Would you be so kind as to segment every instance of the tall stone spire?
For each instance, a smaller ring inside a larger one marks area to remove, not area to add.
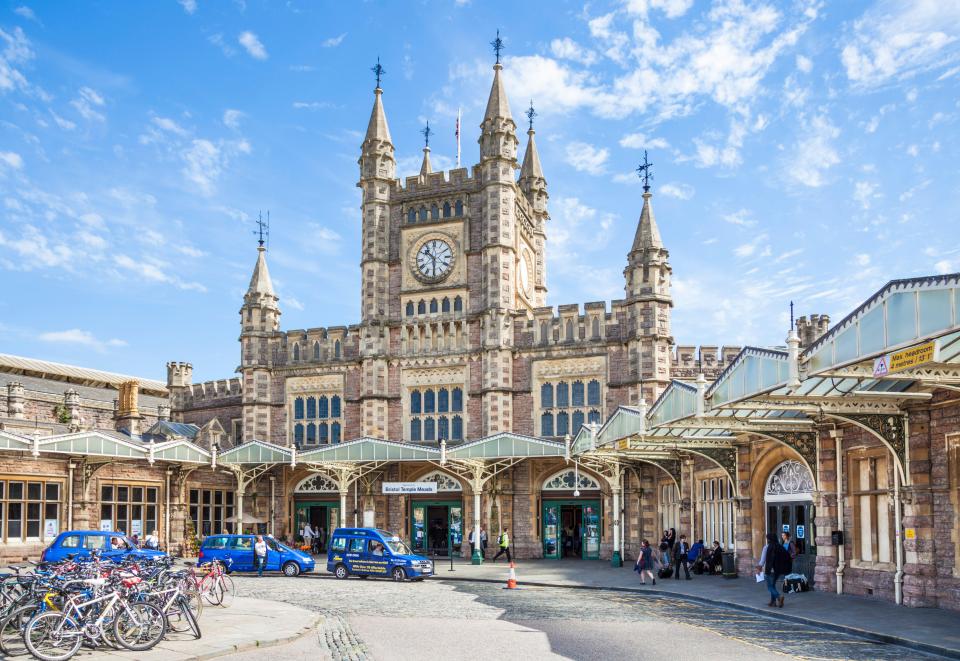
[[[543,182],[545,187],[545,181],[535,141],[535,132],[532,127],[528,131],[528,141],[520,173],[520,183],[522,187],[526,184],[535,185],[538,180]]]
[[[512,119],[510,108],[501,77],[502,66],[498,61],[494,66],[494,78],[484,116],[484,120],[492,120],[499,118]]]
[[[389,129],[382,102],[382,89],[378,86],[374,91],[375,95],[375,99],[364,141],[365,149],[371,141],[374,141],[392,144],[392,140]]]
[[[425,145],[423,151],[424,155],[420,172],[420,176],[424,176],[432,172],[432,166],[430,160],[430,156],[429,139],[433,132],[427,120],[425,128],[421,132],[425,140]]]
[[[663,249],[663,245],[660,234],[654,215],[650,201],[652,195],[649,191],[645,191],[642,196],[643,198],[643,204],[630,253],[641,252],[647,249]]]
[[[266,248],[263,246],[259,246],[257,260],[248,289],[248,295],[256,295],[272,297],[276,298],[274,292],[265,256]]]
[[[534,286],[532,303],[537,307],[546,306],[546,260],[545,255],[546,227],[549,216],[547,208],[548,195],[547,190],[547,183],[544,177],[536,144],[533,123],[534,118],[537,114],[531,101],[530,107],[525,113],[528,119],[528,141],[520,172],[519,187],[529,203],[534,227],[534,240],[532,246],[535,254],[533,280]]]

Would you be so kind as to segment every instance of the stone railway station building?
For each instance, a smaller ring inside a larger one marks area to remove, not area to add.
[[[190,363],[168,362],[166,383],[0,354],[0,560],[31,558],[62,529],[103,528],[143,534],[157,527],[167,548],[187,553],[197,537],[244,528],[294,538],[307,520],[327,533],[339,525],[373,525],[399,532],[417,551],[472,556],[466,536],[476,525],[488,530],[491,548],[500,529],[509,528],[519,558],[634,559],[643,538],[656,542],[666,527],[725,546],[748,578],[767,531],[790,530],[800,545],[798,565],[820,589],[865,595],[914,606],[960,609],[960,275],[892,281],[837,324],[822,316],[801,317],[782,347],[689,346],[676,344],[671,332],[671,269],[647,188],[625,266],[623,300],[547,307],[548,190],[531,127],[521,162],[516,127],[497,65],[479,136],[480,162],[472,167],[434,173],[426,147],[420,174],[400,182],[381,89],[377,90],[359,161],[362,204],[361,320],[350,326],[285,330],[262,245],[240,311],[239,377],[193,384]],[[430,494],[384,494],[384,483],[434,483]]]

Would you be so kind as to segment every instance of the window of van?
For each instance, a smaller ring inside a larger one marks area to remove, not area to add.
[[[264,540],[270,550],[279,551],[280,549],[277,542],[274,539],[265,537]]]
[[[205,541],[203,546],[207,549],[225,549],[227,545],[227,537],[221,536],[216,536],[214,537],[208,537]]]
[[[63,539],[61,543],[61,548],[80,548],[80,535],[71,535]]]
[[[337,552],[343,552],[346,548],[346,538],[340,537],[335,537],[330,545],[330,549]]]
[[[366,549],[367,539],[362,538],[355,538],[350,540],[350,552],[363,553]]]
[[[84,539],[84,548],[89,549],[105,549],[107,546],[107,536],[101,535],[87,535]]]
[[[235,537],[230,540],[229,548],[236,550],[252,550],[253,546],[253,542],[252,538],[244,537]]]

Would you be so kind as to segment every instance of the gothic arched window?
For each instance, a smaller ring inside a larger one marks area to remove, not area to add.
[[[306,444],[311,445],[316,444],[316,426],[313,422],[306,425]]]
[[[293,360],[295,361],[299,361],[300,359],[300,348],[298,344],[295,344],[293,350]]]
[[[445,388],[441,388],[438,390],[437,401],[437,413],[444,413],[448,412],[449,408],[449,391]]]
[[[312,419],[317,417],[316,412],[317,409],[316,404],[316,399],[313,397],[308,397],[306,401],[306,418]]]
[[[569,415],[565,412],[560,412],[557,416],[556,432],[558,436],[566,435],[569,431]]]
[[[572,433],[575,435],[580,429],[584,423],[584,415],[582,411],[578,410],[573,413],[572,420],[573,425],[572,429]]]
[[[331,412],[330,416],[333,418],[337,418],[341,417],[341,400],[340,396],[333,396],[331,399]]]
[[[420,221],[424,221],[428,220],[428,211],[426,207],[421,207],[419,213],[419,219]]]
[[[424,392],[423,403],[423,409],[424,413],[435,413],[435,392],[431,389],[429,389]]]
[[[584,385],[582,381],[575,381],[572,385],[572,389],[571,400],[572,406],[584,406]]]
[[[410,414],[417,414],[421,413],[421,392],[416,390],[411,392],[410,399]]]
[[[412,301],[408,301],[406,304],[405,313],[406,311],[406,316],[413,316],[414,314],[414,305]]]
[[[443,218],[447,218],[451,217],[451,206],[449,202],[444,202],[443,207]]]
[[[321,396],[319,399],[319,418],[325,419],[329,417],[328,400],[326,396]]]
[[[314,345],[313,354],[313,360],[320,360],[321,355],[321,351],[319,342],[315,341]]]
[[[455,204],[455,217],[459,217],[463,216],[463,203],[461,200],[457,200]]]
[[[454,312],[461,312],[463,309],[463,302],[461,297],[457,296],[454,300]]]
[[[595,317],[592,323],[592,336],[595,340],[600,338],[600,325],[599,318]]]
[[[302,445],[304,441],[304,424],[296,424],[294,430],[294,440],[296,445]]]
[[[415,418],[410,421],[410,437],[411,441],[421,441],[421,422],[419,418]]]
[[[591,410],[588,414],[587,418],[588,422],[592,424],[596,423],[600,423],[601,419],[599,411],[595,410]]]
[[[554,436],[553,418],[552,414],[548,413],[543,413],[541,417],[541,436]]]
[[[331,424],[331,443],[341,443],[341,425],[338,421]]]
[[[540,340],[542,344],[547,344],[549,340],[549,324],[545,321],[541,323],[540,330],[541,336]]]
[[[569,343],[574,340],[574,326],[572,321],[568,320],[566,324],[566,339]]]
[[[408,223],[412,224],[416,223],[416,211],[412,208],[408,210]]]
[[[556,387],[556,406],[563,408],[569,406],[569,399],[568,395],[569,391],[569,385],[565,382],[559,382]]]
[[[449,419],[445,416],[440,416],[437,421],[437,440],[445,440],[449,439]]]
[[[423,425],[424,429],[424,433],[423,436],[425,441],[431,441],[435,440],[435,422],[433,418],[426,418]]]
[[[587,405],[596,406],[600,405],[600,382],[595,379],[589,382],[587,388]]]
[[[553,386],[549,383],[544,383],[541,387],[541,408],[553,408]]]
[[[341,344],[340,340],[336,340],[334,344],[334,354],[335,358],[340,358],[341,356]]]
[[[294,403],[294,419],[304,419],[304,400],[301,398],[297,398]]]
[[[451,410],[455,412],[459,412],[463,410],[463,392],[461,388],[455,387],[452,391],[452,405]]]
[[[436,203],[431,206],[431,219],[436,220],[440,218],[439,209]]]
[[[420,314],[425,314],[426,312],[426,303],[423,299],[418,302],[417,309],[417,313]]]
[[[461,416],[455,415],[452,420],[452,440],[463,440],[463,422]]]
[[[430,303],[429,307],[430,313],[434,313],[438,312],[438,302],[435,298],[430,301]]]
[[[450,299],[447,297],[443,297],[441,304],[441,311],[445,313],[450,312]]]
[[[327,423],[320,423],[319,428],[319,442],[324,444],[328,443],[328,427]]]

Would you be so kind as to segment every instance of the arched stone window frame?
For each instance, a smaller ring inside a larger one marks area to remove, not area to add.
[[[313,358],[315,361],[319,361],[321,357],[321,350],[319,341],[315,341],[313,348]]]
[[[806,500],[813,501],[814,483],[812,474],[805,464],[798,460],[788,459],[773,469],[768,477],[764,491],[764,501],[769,502],[802,501]]]
[[[463,487],[459,480],[449,474],[439,470],[434,470],[418,479],[417,482],[436,482],[438,493],[443,492],[463,492]]]
[[[294,489],[294,493],[339,493],[338,485],[331,479],[324,475],[318,473],[314,473],[303,479]]]
[[[445,201],[443,205],[443,218],[450,218],[452,213],[451,206],[449,201]]]
[[[601,487],[600,483],[592,476],[582,470],[577,470],[573,467],[569,467],[561,470],[547,477],[542,483],[541,491],[572,491],[576,489],[583,491],[592,490],[599,491]]]

